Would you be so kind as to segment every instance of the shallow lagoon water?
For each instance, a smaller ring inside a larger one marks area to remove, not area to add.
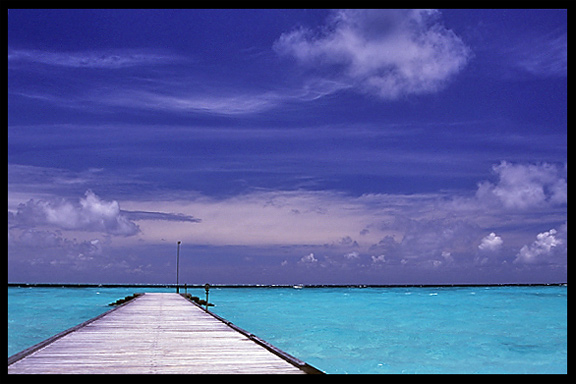
[[[272,344],[328,373],[567,373],[567,286],[488,286],[479,287],[311,288],[214,288],[210,290],[210,301],[216,304],[211,310]],[[9,356],[48,337],[108,310],[107,304],[134,292],[149,291],[173,292],[168,288],[27,288],[9,287]],[[205,290],[196,288],[187,291],[203,299]]]

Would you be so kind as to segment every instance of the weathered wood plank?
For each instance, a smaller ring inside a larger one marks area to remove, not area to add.
[[[177,294],[156,294],[148,293],[133,300],[97,319],[51,342],[8,366],[8,373],[221,373],[279,373],[286,374],[291,373],[320,372],[311,367],[256,338],[252,338],[243,330],[231,327]]]

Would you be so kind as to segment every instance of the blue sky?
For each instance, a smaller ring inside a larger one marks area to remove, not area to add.
[[[124,283],[171,283],[175,281],[176,242],[182,240],[180,282],[195,283],[294,284],[392,284],[562,282],[567,280],[567,10],[404,10],[10,10],[8,16],[8,281]]]

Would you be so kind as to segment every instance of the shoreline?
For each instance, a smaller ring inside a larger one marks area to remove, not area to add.
[[[435,287],[439,288],[462,287],[491,287],[514,286],[568,286],[565,281],[560,283],[513,283],[491,284],[299,284],[295,285],[291,284],[272,284],[268,285],[264,284],[211,284],[211,288],[422,288]],[[66,288],[176,288],[177,284],[106,284],[84,283],[8,283],[8,287],[38,287],[55,288],[59,287]],[[189,288],[193,289],[200,288],[204,288],[204,284],[180,284],[179,288]]]

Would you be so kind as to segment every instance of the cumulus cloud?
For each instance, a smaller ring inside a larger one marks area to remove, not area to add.
[[[440,11],[432,10],[342,10],[333,12],[326,25],[320,30],[301,28],[281,35],[274,45],[276,52],[282,55],[291,56],[301,63],[322,70],[327,68],[336,69],[339,74],[338,81],[349,84],[360,91],[376,95],[384,99],[394,99],[405,95],[432,93],[443,89],[449,80],[462,70],[471,56],[470,50],[456,34],[440,23]]]
[[[415,219],[398,218],[388,225],[392,228],[396,228],[401,235],[396,238],[392,236],[386,236],[376,244],[372,245],[369,249],[372,253],[371,259],[372,263],[382,265],[416,265],[437,267],[462,262],[462,255],[469,253],[472,248],[479,229],[476,224],[462,220],[446,219],[436,219],[432,220],[423,218]]]
[[[67,230],[93,231],[113,235],[131,236],[140,232],[139,227],[122,214],[117,201],[104,201],[88,189],[84,197],[77,202],[64,199],[56,200],[37,200],[31,199],[27,203],[19,204],[15,213],[9,212],[9,224],[15,226],[49,226]]]
[[[478,248],[483,251],[487,251],[494,252],[500,250],[502,246],[503,242],[502,237],[498,236],[493,232],[492,232],[481,240],[481,242]]]
[[[565,223],[559,230],[553,229],[538,234],[535,241],[529,245],[524,245],[516,256],[514,263],[531,264],[555,264],[558,259],[565,258],[567,254],[567,246],[566,242],[567,238],[567,226]]]
[[[479,183],[476,195],[480,200],[487,202],[500,202],[505,208],[523,210],[541,207],[552,204],[567,204],[567,184],[564,175],[565,171],[554,165],[545,163],[539,164],[514,164],[503,161],[500,164],[493,166],[493,171],[500,177],[496,184],[486,181]]]
[[[349,253],[344,254],[344,258],[348,260],[353,260],[358,259],[360,254],[358,252],[354,251]]]
[[[311,265],[309,264],[314,264],[318,262],[319,261],[315,258],[314,253],[311,253],[307,255],[302,257],[299,262],[299,263],[306,264]]]
[[[82,265],[95,259],[103,257],[103,242],[99,239],[95,239],[80,241],[75,238],[71,239],[65,238],[60,230],[52,231],[32,228],[28,228],[20,231],[9,231],[9,257],[20,262],[26,262],[32,265],[57,266],[67,265],[75,268],[83,268]]]

